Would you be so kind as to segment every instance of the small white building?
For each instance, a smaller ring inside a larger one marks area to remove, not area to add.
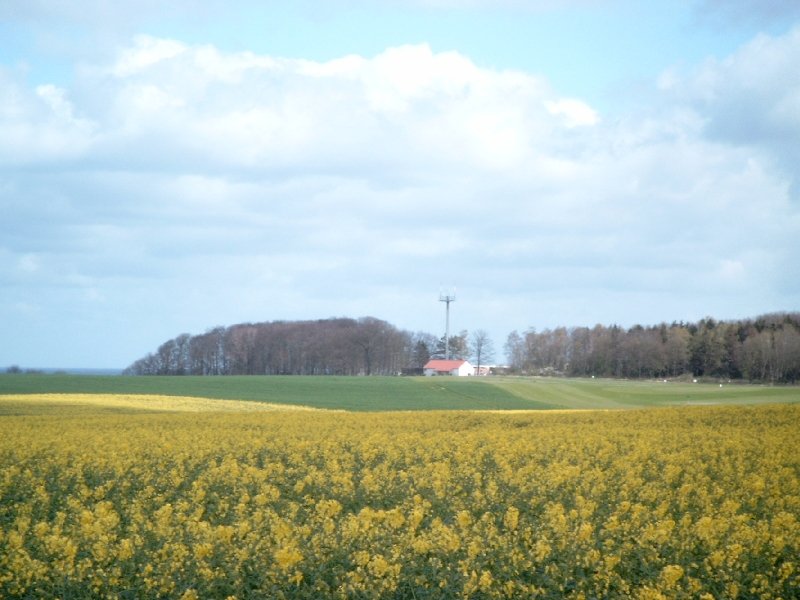
[[[423,368],[424,375],[429,376],[437,376],[441,375],[456,376],[471,376],[475,374],[475,369],[467,360],[446,360],[435,359],[428,361]]]

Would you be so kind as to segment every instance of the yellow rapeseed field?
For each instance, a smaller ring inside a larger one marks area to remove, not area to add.
[[[554,598],[798,598],[800,574],[800,405],[752,407],[689,407],[646,411],[512,414],[451,412],[370,414],[297,412],[92,415],[65,410],[51,414],[0,417],[0,598]]]
[[[236,412],[252,412],[304,410],[318,410],[303,406],[250,401],[226,400],[179,396],[123,394],[13,394],[0,396],[0,409],[7,406],[19,407],[23,412],[30,407],[46,408],[52,415],[52,409],[88,409],[115,410],[121,412]]]

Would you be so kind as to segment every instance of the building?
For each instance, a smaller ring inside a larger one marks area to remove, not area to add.
[[[444,360],[435,359],[428,361],[423,368],[425,376],[437,376],[441,375],[458,376],[471,376],[475,374],[475,369],[468,361],[462,360]]]

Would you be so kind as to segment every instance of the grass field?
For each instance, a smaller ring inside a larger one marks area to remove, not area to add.
[[[274,404],[357,411],[444,410],[616,409],[701,404],[754,404],[800,402],[800,387],[733,384],[699,384],[670,382],[500,377],[485,378],[323,377],[240,376],[220,377],[145,377],[54,375],[0,375],[0,396],[15,394],[104,394],[184,397],[265,402]]]

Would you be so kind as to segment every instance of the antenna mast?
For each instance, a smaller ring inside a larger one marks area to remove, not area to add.
[[[446,303],[446,320],[445,343],[445,359],[448,360],[450,359],[449,345],[449,309],[450,303],[456,301],[455,290],[451,293],[444,293],[440,291],[439,301]]]

